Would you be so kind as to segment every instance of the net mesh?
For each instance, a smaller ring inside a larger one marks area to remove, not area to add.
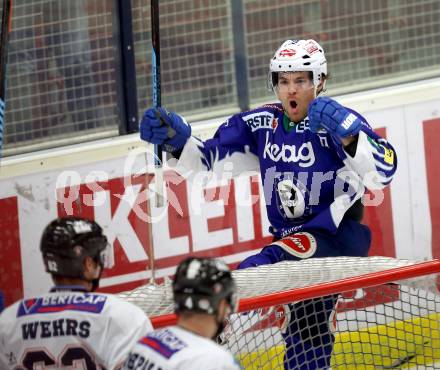
[[[232,315],[221,337],[222,344],[233,352],[245,369],[313,369],[322,368],[343,369],[423,368],[440,368],[440,297],[436,273],[408,278],[404,277],[395,282],[391,277],[383,285],[367,284],[363,286],[359,277],[366,274],[383,272],[391,269],[415,266],[419,262],[382,257],[338,257],[334,258],[318,258],[295,262],[289,261],[242,270],[232,272],[237,283],[240,302],[240,312]],[[147,285],[119,295],[122,299],[137,304],[151,317],[173,313],[172,293],[170,281],[166,280],[163,285]],[[359,281],[358,286],[339,287],[338,294],[323,292],[300,299],[288,295],[277,301],[258,299],[249,307],[243,308],[242,302],[254,297],[283,292],[293,289],[307,291],[310,287],[329,282],[341,282],[342,278],[345,283],[354,280]]]
[[[415,289],[399,284],[392,284],[343,293],[336,306],[336,315],[329,314],[327,318],[325,306],[334,297],[317,298],[289,304],[272,306],[233,315],[223,335],[224,345],[234,353],[245,369],[312,369],[321,368],[348,369],[419,368],[440,368],[440,343],[439,339],[440,297],[423,289]],[[328,330],[329,325],[333,332]]]
[[[339,257],[337,258],[316,258],[304,260],[299,262],[291,261],[280,262],[274,265],[265,265],[254,268],[233,271],[233,275],[237,285],[239,299],[253,297],[318,284],[390,269],[399,267],[410,266],[418,263],[414,261],[384,257]],[[131,291],[119,293],[120,298],[138,305],[151,317],[173,313],[173,300],[170,280],[166,279],[163,285],[143,285]],[[435,289],[435,283],[426,282],[424,277],[420,283],[416,278],[405,282],[412,285],[424,283],[426,288]]]

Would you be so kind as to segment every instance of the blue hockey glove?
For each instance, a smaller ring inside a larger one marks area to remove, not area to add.
[[[191,127],[184,118],[174,112],[170,112],[161,107],[159,108],[150,108],[146,110],[140,122],[140,135],[141,139],[153,144],[163,145],[165,152],[173,153],[183,148],[187,140],[191,135]]]
[[[344,138],[348,136],[354,136],[360,132],[362,125],[362,120],[354,114],[349,111],[344,107],[334,100],[328,97],[319,97],[312,101],[308,108],[309,127],[312,132],[318,132],[320,128],[324,128],[328,132],[337,137]]]

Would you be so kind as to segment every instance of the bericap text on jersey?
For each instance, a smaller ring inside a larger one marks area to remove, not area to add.
[[[149,337],[157,339],[159,342],[167,346],[170,350],[175,351],[179,351],[184,348],[188,345],[180,339],[173,333],[170,331],[166,329],[163,330],[160,330],[149,334]]]
[[[95,305],[102,302],[106,300],[105,296],[96,295],[92,294],[80,294],[82,295],[74,294],[68,294],[64,295],[50,295],[42,298],[42,306],[62,305],[69,304],[90,304]]]

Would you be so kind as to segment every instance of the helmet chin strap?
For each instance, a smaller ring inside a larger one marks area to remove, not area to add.
[[[315,86],[314,84],[314,98],[315,98],[321,94],[323,91],[324,93],[326,81],[325,79],[320,83],[322,83],[322,87],[320,92],[318,94],[317,91],[319,84]]]
[[[224,306],[223,315],[220,314],[220,312],[219,307],[216,311],[215,318],[215,320],[217,324],[217,329],[215,333],[211,339],[212,339],[217,342],[217,340],[220,335],[224,330],[227,325],[226,320],[233,310],[233,308],[229,302],[228,304],[225,308]]]
[[[225,316],[222,321],[217,314],[216,316],[217,328],[217,330],[211,339],[215,341],[216,341],[220,334],[222,333],[226,326],[225,320]]]
[[[94,279],[90,282],[92,283],[92,287],[91,292],[95,292],[98,289],[99,285],[99,279]]]
[[[92,287],[91,292],[92,292],[96,291],[99,287],[99,283],[104,269],[104,267],[100,260],[99,259],[95,261],[100,268],[99,273],[97,277],[93,279],[88,280],[92,285]]]
[[[100,263],[100,270],[99,274],[97,278],[91,280],[92,284],[92,292],[96,291],[99,287],[99,283],[104,269],[102,265]]]

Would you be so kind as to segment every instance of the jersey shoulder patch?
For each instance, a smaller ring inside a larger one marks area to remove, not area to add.
[[[274,121],[277,121],[277,115],[282,114],[283,110],[280,104],[268,104],[260,107],[240,114],[241,118],[253,132],[262,129],[274,129]]]
[[[43,314],[67,311],[79,311],[98,314],[102,312],[107,299],[107,297],[102,295],[85,293],[86,294],[64,294],[66,295],[50,294],[42,297],[25,299],[18,305],[17,317],[36,314]]]
[[[187,347],[186,343],[169,330],[165,328],[165,329],[155,331],[140,339],[138,343],[147,347],[168,359],[170,358],[178,352]]]
[[[254,132],[261,129],[272,129],[272,123],[274,119],[274,115],[273,112],[267,111],[259,111],[261,112],[257,112],[251,113],[247,115],[242,116],[243,121],[248,125],[252,132]]]

